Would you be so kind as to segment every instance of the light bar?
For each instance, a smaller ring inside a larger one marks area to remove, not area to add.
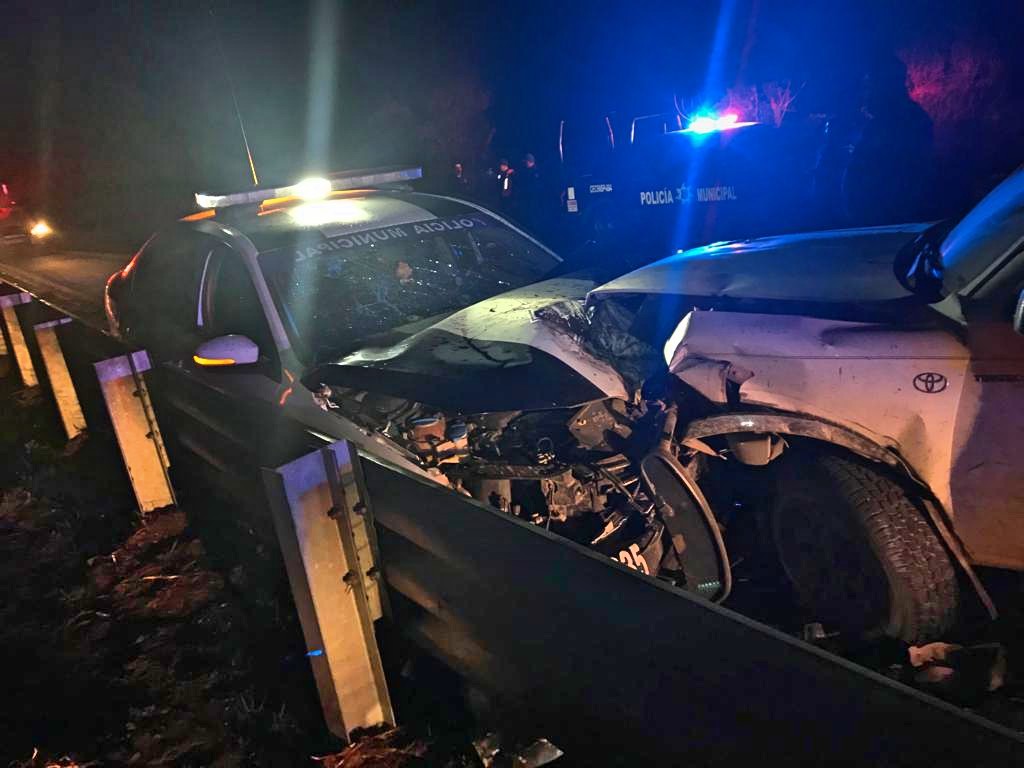
[[[226,194],[194,193],[197,206],[204,209],[212,209],[238,205],[259,203],[270,199],[288,197],[297,197],[307,200],[314,200],[323,198],[334,191],[363,188],[370,188],[411,181],[422,178],[422,167],[390,167],[386,168],[351,171],[332,174],[326,177],[315,177],[307,178],[288,186],[268,188],[261,188]]]

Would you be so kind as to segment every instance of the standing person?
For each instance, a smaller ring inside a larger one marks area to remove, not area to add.
[[[514,205],[515,197],[515,192],[519,183],[514,182],[515,172],[506,158],[502,158],[499,162],[498,170],[496,175],[499,205],[506,212],[510,210]]]
[[[469,179],[464,169],[462,161],[455,161],[448,179],[447,189],[448,193],[458,197],[469,197],[471,192]]]
[[[876,60],[864,79],[858,129],[843,180],[843,194],[848,216],[855,225],[898,223],[918,219],[925,215],[933,170],[933,128],[931,119],[923,109],[910,98],[906,85],[907,69],[895,55],[887,54]]]
[[[544,212],[544,196],[542,188],[542,180],[535,156],[531,153],[527,153],[524,157],[522,170],[517,177],[516,205],[519,215],[523,218],[524,222],[534,228],[539,228]]]

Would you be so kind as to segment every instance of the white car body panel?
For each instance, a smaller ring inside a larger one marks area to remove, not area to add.
[[[967,378],[969,356],[966,348],[950,334],[935,330],[895,330],[879,325],[802,317],[716,312],[690,312],[680,323],[663,350],[670,370],[710,399],[726,404],[725,377],[738,382],[740,403],[768,407],[791,413],[805,414],[839,424],[883,447],[896,451],[920,479],[927,483],[944,507],[954,515],[949,479],[954,456],[958,408]],[[928,393],[915,386],[915,376],[939,373],[946,382],[940,391]],[[721,386],[714,385],[707,362],[726,363],[730,368],[720,370]]]

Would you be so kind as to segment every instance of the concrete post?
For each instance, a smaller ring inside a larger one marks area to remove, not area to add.
[[[22,381],[25,387],[33,387],[38,385],[38,379],[32,361],[30,352],[18,318],[15,310],[16,306],[29,303],[32,299],[28,293],[23,292],[4,295],[0,296],[0,310],[17,366]]]
[[[354,729],[395,721],[373,627],[374,609],[379,617],[380,603],[372,550],[365,530],[369,524],[360,513],[366,506],[360,503],[352,469],[353,452],[347,443],[339,442],[278,468],[263,470],[265,487],[306,643],[327,726],[339,737],[347,739]],[[375,597],[367,591],[367,583],[372,584]]]
[[[151,367],[146,351],[137,351],[129,354],[104,360],[94,364],[124,462],[140,509],[143,513],[174,504],[175,498],[168,474],[169,463],[142,374]]]
[[[36,324],[34,328],[39,349],[58,408],[59,413],[68,439],[73,439],[86,429],[86,421],[57,336],[57,326],[71,322],[71,318],[62,318]]]

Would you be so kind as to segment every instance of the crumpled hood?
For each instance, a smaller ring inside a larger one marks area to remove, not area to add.
[[[567,328],[539,320],[538,311],[566,302],[580,307],[593,281],[565,276],[504,293],[461,310],[391,346],[361,349],[320,367],[304,378],[311,388],[323,383],[405,398],[465,413],[563,407],[606,397],[628,397],[623,377],[610,365],[588,353]]]
[[[761,238],[752,240],[716,243],[682,252],[622,276],[592,291],[591,298],[626,293],[651,294],[672,294],[693,297],[711,297],[727,299],[856,304],[904,299],[910,295],[893,274],[893,260],[900,248],[927,228],[927,224],[902,225],[829,231]]]

